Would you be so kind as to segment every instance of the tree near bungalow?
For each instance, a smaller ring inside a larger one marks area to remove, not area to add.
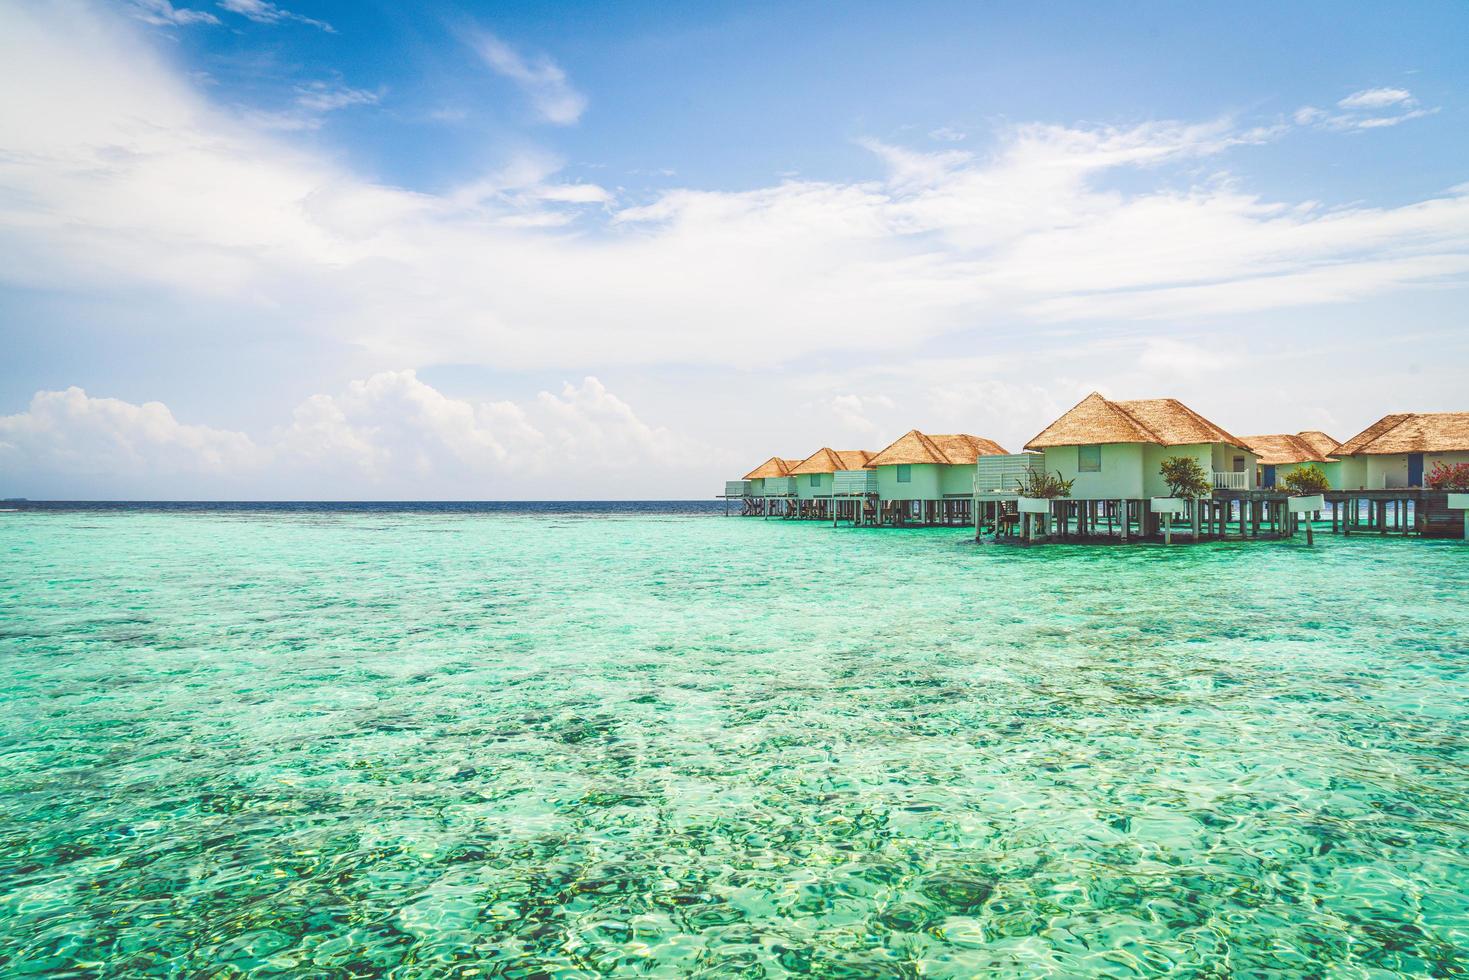
[[[1212,490],[1208,475],[1197,460],[1192,457],[1176,456],[1165,459],[1162,463],[1159,471],[1169,489],[1170,496],[1193,499],[1209,496]]]
[[[1330,489],[1329,481],[1324,472],[1318,467],[1314,465],[1307,465],[1294,470],[1286,475],[1282,481],[1286,489],[1295,496],[1306,496],[1320,494]]]
[[[1023,497],[1042,499],[1056,499],[1069,497],[1075,481],[1063,479],[1059,470],[1054,477],[1041,470],[1027,471],[1025,478],[1017,480],[1018,494]]]

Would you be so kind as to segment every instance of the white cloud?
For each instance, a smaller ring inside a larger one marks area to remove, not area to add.
[[[961,130],[952,127],[944,126],[930,131],[928,135],[934,140],[946,142],[959,142],[966,139],[966,133]]]
[[[572,87],[564,70],[549,58],[543,56],[529,61],[502,40],[486,31],[471,36],[470,43],[486,65],[499,74],[513,81],[525,92],[538,112],[546,121],[561,125],[576,123],[587,106],[587,99]]]
[[[1398,88],[1376,88],[1356,92],[1338,101],[1337,106],[1346,109],[1378,109],[1400,104],[1407,105],[1416,104],[1409,90]]]
[[[316,130],[322,126],[327,114],[344,109],[378,104],[382,93],[321,82],[314,82],[295,87],[295,100],[289,109],[275,112],[252,110],[245,116],[251,124],[261,129],[287,132]]]
[[[863,437],[872,437],[882,431],[882,424],[871,417],[875,414],[885,417],[893,413],[897,406],[891,398],[880,394],[860,394],[846,393],[833,396],[827,400],[824,407],[834,418],[839,429]],[[829,448],[849,449],[854,447],[833,445]]]
[[[612,193],[599,185],[588,183],[561,183],[554,179],[563,165],[559,159],[547,154],[530,152],[517,154],[499,169],[453,189],[446,197],[451,206],[476,214],[502,228],[554,228],[564,226],[574,221],[582,205],[609,204],[614,200]]]
[[[321,82],[313,82],[296,88],[297,105],[309,111],[323,113],[354,106],[378,104],[380,97],[380,93]]]
[[[419,380],[413,370],[382,372],[367,379],[352,382],[341,395],[314,394],[295,409],[291,425],[280,432],[274,444],[286,460],[352,471],[375,482],[406,474],[416,478],[451,478],[465,473],[486,472],[505,465],[513,457],[538,453],[543,436],[526,421],[523,411],[507,402],[477,404],[449,397]]]
[[[592,376],[521,403],[454,398],[421,381],[413,370],[385,371],[351,383],[338,394],[315,394],[298,404],[287,423],[259,442],[245,433],[179,423],[165,405],[88,396],[81,388],[38,392],[25,412],[0,418],[0,468],[7,474],[7,490],[50,481],[126,481],[166,498],[175,497],[178,477],[205,477],[239,492],[278,490],[294,496],[399,496],[466,498],[607,495],[607,478],[647,477],[652,483],[722,460],[718,453],[641,419],[633,408]],[[703,488],[679,487],[681,493],[698,492]]]
[[[139,20],[157,26],[186,26],[194,24],[220,24],[219,19],[210,12],[188,8],[176,7],[168,0],[132,0],[133,14]]]
[[[22,472],[85,472],[115,476],[246,473],[259,466],[266,457],[251,439],[241,433],[179,423],[166,406],[156,401],[138,405],[116,399],[90,397],[79,387],[36,393],[25,413],[0,417],[0,460],[15,479]]]
[[[1328,114],[1315,106],[1302,106],[1293,115],[1293,119],[1298,125],[1307,126],[1315,124],[1324,120]]]
[[[905,351],[957,331],[1034,331],[1134,317],[1171,320],[1304,307],[1464,281],[1469,257],[1469,188],[1385,209],[1264,198],[1219,171],[1221,153],[1271,136],[1224,120],[1107,127],[1024,125],[999,131],[993,151],[928,153],[869,141],[886,170],[881,180],[791,180],[743,191],[672,189],[625,207],[610,189],[565,179],[553,157],[524,153],[496,172],[440,194],[383,185],[243,119],[103,20],[68,16],[68,8],[21,7],[0,37],[0,122],[10,150],[0,161],[0,277],[11,284],[48,289],[118,289],[243,310],[260,322],[359,350],[369,369],[435,363],[492,363],[503,369],[610,370],[614,365],[675,363],[759,367],[835,352]],[[755,329],[761,342],[732,343]]]
[[[888,167],[887,181],[891,186],[907,189],[930,188],[950,178],[973,161],[972,154],[957,150],[934,153],[910,150],[871,139],[858,141],[866,149],[878,156]]]
[[[294,22],[316,27],[328,33],[335,33],[335,29],[326,22],[301,15],[282,8],[268,0],[218,0],[218,6],[227,11],[237,14],[257,23],[266,24],[275,24],[287,21]]]
[[[595,184],[583,183],[549,185],[538,190],[540,199],[551,202],[581,204],[596,203],[606,203],[612,201],[612,195],[605,189]]]
[[[1373,129],[1394,126],[1406,121],[1435,114],[1439,111],[1437,107],[1430,109],[1416,109],[1393,116],[1376,116],[1359,119],[1355,123],[1355,129]]]
[[[637,417],[630,405],[613,394],[595,377],[586,377],[581,385],[565,384],[559,396],[543,391],[538,396],[534,414],[550,439],[547,466],[553,466],[557,460],[585,462],[614,471],[626,471],[651,465],[663,468],[699,465],[710,460],[709,449],[677,439],[668,430],[647,424]]]
[[[1409,90],[1397,88],[1378,88],[1359,91],[1337,101],[1338,108],[1345,111],[1332,113],[1313,106],[1303,106],[1294,113],[1294,121],[1299,125],[1342,131],[1361,131],[1395,126],[1407,121],[1435,114],[1439,108],[1422,108]]]

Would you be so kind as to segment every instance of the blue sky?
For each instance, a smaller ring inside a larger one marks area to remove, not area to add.
[[[1469,264],[1468,9],[1462,3],[1285,5],[921,4],[643,5],[77,1],[0,4],[0,423],[0,494],[39,497],[377,497],[700,496],[770,455],[803,456],[821,446],[877,449],[913,426],[993,437],[1013,449],[1092,388],[1121,397],[1177,396],[1237,433],[1323,428],[1344,439],[1386,411],[1463,409]]]

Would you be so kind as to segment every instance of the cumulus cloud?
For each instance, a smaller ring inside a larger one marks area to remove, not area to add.
[[[470,38],[471,45],[485,64],[497,73],[511,80],[524,91],[537,111],[547,121],[561,126],[578,122],[587,105],[586,97],[572,87],[564,70],[551,59],[543,56],[528,60],[503,40],[487,32],[478,32]]]
[[[835,419],[840,428],[860,436],[869,437],[877,435],[883,426],[871,416],[877,415],[886,416],[892,413],[897,407],[894,401],[885,395],[844,393],[831,397],[824,406]]]
[[[156,496],[169,497],[178,477],[204,477],[245,496],[267,490],[294,496],[372,497],[385,495],[441,498],[544,497],[607,492],[605,479],[638,475],[646,485],[722,459],[706,447],[647,422],[595,377],[564,385],[559,393],[542,392],[526,402],[476,401],[448,396],[407,370],[379,372],[336,393],[312,395],[296,406],[288,421],[258,441],[245,433],[182,423],[161,402],[137,403],[89,395],[80,388],[37,392],[26,411],[0,418],[0,469],[7,474],[7,490],[55,480],[74,487],[94,480],[147,486]]]
[[[91,397],[78,386],[63,391],[38,391],[24,413],[0,417],[0,459],[14,475],[19,471],[100,473],[127,477],[151,473],[174,475],[241,473],[250,471],[264,461],[265,455],[246,434],[179,422],[162,402],[149,402],[139,405],[116,399]]]
[[[329,24],[323,21],[304,16],[282,8],[268,0],[218,0],[218,6],[226,11],[237,14],[257,23],[271,25],[283,22],[294,22],[315,27],[329,33],[335,33],[335,29]]]
[[[587,377],[580,386],[566,384],[558,396],[544,391],[537,398],[537,414],[549,438],[548,451],[553,459],[587,460],[610,470],[628,471],[656,462],[664,466],[697,465],[711,459],[707,448],[675,438],[668,430],[650,425],[639,419],[629,404],[610,392],[596,377]]]

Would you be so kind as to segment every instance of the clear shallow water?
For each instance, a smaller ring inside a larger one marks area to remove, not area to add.
[[[1167,548],[975,548],[960,530],[857,530],[665,512],[622,514],[244,508],[231,511],[73,510],[0,514],[0,966],[5,975],[575,976],[611,972],[663,975],[1194,975],[1464,976],[1469,949],[1469,679],[1469,549],[1451,542],[1319,538],[1315,550],[1272,542]]]

